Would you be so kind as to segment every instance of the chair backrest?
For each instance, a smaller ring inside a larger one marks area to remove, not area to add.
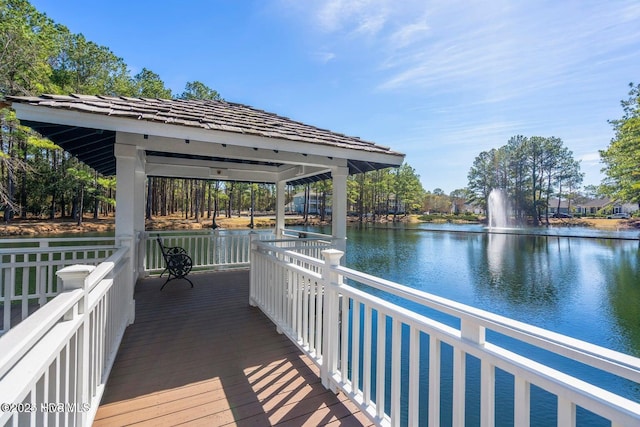
[[[160,234],[157,234],[157,238],[156,239],[163,255],[163,257],[167,258],[166,257],[167,253],[166,252],[165,245],[164,247],[163,242],[160,236]]]

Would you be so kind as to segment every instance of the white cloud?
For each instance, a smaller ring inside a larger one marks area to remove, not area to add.
[[[410,164],[419,158],[432,169],[450,159],[469,163],[480,151],[501,146],[513,135],[556,135],[564,140],[591,175],[598,177],[599,161],[598,149],[605,148],[610,138],[610,126],[605,122],[620,115],[619,102],[626,94],[626,84],[637,79],[640,39],[640,3],[636,0],[618,0],[614,2],[564,2],[541,0],[536,2],[427,0],[317,0],[305,9],[299,6],[299,17],[313,29],[308,39],[322,48],[314,50],[335,54],[327,59],[346,67],[358,64],[356,74],[362,83],[357,94],[363,99],[386,99],[383,103],[371,103],[371,111],[394,108],[392,115],[366,131],[387,136],[388,144],[407,154]],[[450,179],[440,174],[440,179]]]
[[[588,10],[584,7],[570,4],[530,6],[503,7],[497,3],[483,10],[472,4],[462,10],[454,6],[441,8],[430,13],[422,28],[422,39],[413,44],[404,43],[401,34],[410,34],[415,27],[409,24],[387,39],[387,54],[379,69],[388,76],[380,82],[378,89],[386,91],[407,90],[450,91],[473,90],[483,94],[488,99],[505,100],[572,83],[581,73],[596,69],[603,70],[607,61],[616,61],[615,56],[637,52],[637,44],[640,39],[640,28],[625,19],[622,25],[617,25],[621,20],[617,11],[606,5],[597,5]],[[635,16],[638,7],[629,6],[627,15]],[[628,50],[620,50],[620,45],[627,44]]]
[[[383,28],[387,20],[388,12],[387,1],[383,0],[328,0],[319,4],[315,11],[317,22],[322,30],[329,33],[337,31],[360,33],[368,35],[374,35]]]
[[[331,61],[336,58],[336,54],[332,52],[322,51],[319,51],[312,53],[312,58],[316,61],[325,64]]]
[[[425,18],[421,20],[402,26],[394,32],[389,38],[389,44],[397,48],[403,48],[423,39],[427,34],[430,28]]]
[[[589,71],[606,72],[624,56],[633,55],[640,40],[640,27],[636,26],[640,8],[636,0],[622,0],[614,5],[606,3],[583,3],[549,1],[535,2],[466,2],[442,0],[322,0],[302,4],[289,0],[280,0],[296,10],[298,17],[320,31],[314,35],[336,56],[352,58],[355,50],[366,62],[362,62],[378,90],[420,92],[427,94],[472,91],[479,97],[475,102],[496,103],[528,96],[542,90],[548,90],[574,83]],[[340,49],[349,49],[348,54]]]

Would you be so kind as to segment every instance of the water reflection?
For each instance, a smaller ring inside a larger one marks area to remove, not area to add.
[[[531,237],[495,234],[488,234],[482,237],[483,244],[478,248],[470,247],[467,251],[467,259],[474,274],[472,280],[474,295],[474,300],[468,303],[508,316],[518,315],[521,321],[530,321],[545,318],[547,323],[559,314],[562,298],[570,298],[573,291],[572,278],[576,273],[576,266],[570,259],[570,242],[563,242],[558,239],[538,236]]]
[[[502,276],[503,266],[503,260],[505,253],[505,249],[507,236],[501,233],[488,233],[487,255],[488,271],[493,281],[500,281]]]
[[[619,329],[610,338],[610,346],[625,348],[628,353],[640,357],[640,241],[639,246],[635,251],[622,247],[617,247],[613,249],[610,257],[600,257],[598,260],[604,275],[608,277],[606,289],[611,314]]]
[[[452,229],[428,230],[403,227],[398,229],[384,228],[349,229],[346,262],[346,266],[495,313],[629,354],[640,356],[640,241],[575,237],[563,235],[525,235],[510,233],[488,233],[479,229],[455,233]],[[587,369],[572,366],[571,374],[592,380],[605,389],[623,391],[632,399],[640,398],[638,387],[607,376],[595,376]],[[554,420],[539,420],[538,425],[545,425]],[[499,390],[507,392],[510,388],[502,384]],[[543,404],[553,408],[553,401]],[[553,363],[567,364],[565,359]],[[590,422],[586,425],[600,425]]]
[[[549,235],[517,235],[509,233],[485,233],[479,226],[458,227],[447,225],[436,231],[416,227],[382,228],[372,227],[348,228],[346,265],[362,271],[476,307],[627,353],[640,355],[640,245],[638,240],[618,240],[606,238],[583,238]]]

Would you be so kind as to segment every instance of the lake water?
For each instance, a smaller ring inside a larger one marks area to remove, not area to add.
[[[414,224],[401,226],[348,227],[346,263],[348,267],[508,317],[625,353],[640,357],[640,231],[605,231],[581,228],[542,228],[531,230],[501,230],[489,233],[480,225],[451,225]],[[640,401],[640,389],[638,385],[596,372],[592,369],[538,352],[533,348],[528,356],[568,371],[572,374],[636,401]],[[555,425],[555,397],[532,386],[532,426]],[[467,425],[479,425],[479,403],[477,397],[479,386],[479,363],[475,360],[468,360],[467,402],[472,402],[466,414]],[[509,402],[513,396],[513,378],[499,370],[496,375],[497,402]],[[442,425],[450,425],[451,408],[445,397],[451,395],[451,370],[445,366],[443,376]],[[496,426],[513,426],[513,408],[508,403],[496,411]],[[609,426],[606,422],[583,410],[578,410],[578,426]],[[519,345],[488,333],[487,338],[507,347],[517,349]],[[330,234],[330,228],[314,227],[307,230]],[[421,421],[426,419],[426,405],[422,405]],[[447,359],[449,350],[443,348],[443,360]],[[446,324],[452,319],[437,317]],[[426,392],[426,379],[420,388]]]
[[[394,227],[353,227],[348,229],[346,266],[495,313],[625,353],[640,357],[640,231],[611,232],[574,228],[535,229],[532,234],[522,234],[522,230],[502,230],[496,233],[488,233],[481,226],[431,225],[422,224]],[[640,399],[640,392],[637,385],[596,373],[592,369],[577,365],[567,367],[572,374],[595,382],[601,387],[622,393],[635,400]],[[532,394],[535,405],[541,405],[543,415],[531,420],[533,425],[545,426],[555,422],[555,398],[533,387]],[[609,425],[586,411],[578,411],[579,425]],[[512,415],[508,409],[497,413],[497,425],[513,425]],[[566,361],[548,360],[548,356],[534,353],[530,357],[567,368]],[[475,425],[477,414],[467,413],[469,425]],[[497,382],[507,384],[504,388],[509,389],[509,378],[498,378]],[[314,228],[309,231],[331,232],[329,229]]]

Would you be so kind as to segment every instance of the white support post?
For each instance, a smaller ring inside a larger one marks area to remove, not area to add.
[[[348,167],[336,167],[331,170],[333,187],[332,204],[332,233],[333,237],[338,239],[336,248],[344,252],[346,248],[347,207],[347,187]]]
[[[322,271],[322,279],[324,286],[324,297],[325,297],[323,318],[322,355],[322,363],[320,369],[320,373],[321,381],[324,387],[337,393],[337,388],[335,383],[331,379],[337,368],[339,344],[339,306],[340,301],[339,296],[339,288],[342,284],[342,278],[336,271],[344,252],[334,249],[328,249],[321,252],[324,258],[325,265]]]
[[[144,166],[144,153],[135,146],[115,142],[114,151],[116,159],[116,208],[115,223],[116,227],[115,234],[117,244],[129,246],[129,267],[131,274],[128,279],[127,290],[130,299],[129,316],[129,322],[133,323],[135,316],[135,302],[133,298],[133,294],[135,283],[138,278],[137,268],[139,256],[136,241],[139,232],[144,231]]]
[[[88,265],[71,265],[58,270],[56,274],[62,283],[63,292],[79,289],[83,289],[84,295],[73,312],[65,314],[65,320],[69,320],[78,315],[82,320],[82,325],[77,333],[77,350],[78,354],[76,380],[76,396],[73,396],[75,402],[79,404],[87,404],[91,403],[91,397],[89,387],[90,374],[89,369],[90,359],[92,355],[90,353],[90,321],[88,311],[88,284],[86,278],[96,267]],[[87,425],[87,412],[82,411],[75,414],[78,418],[74,424],[81,425]]]
[[[256,276],[258,273],[256,270],[257,266],[255,262],[256,258],[254,255],[254,252],[257,248],[256,243],[259,239],[258,233],[252,231],[249,233],[250,239],[250,248],[249,252],[250,262],[250,276],[249,299],[249,305],[254,307],[258,305],[255,301],[255,294]]]
[[[129,145],[119,144],[115,144],[114,150],[116,159],[116,209],[115,213],[116,233],[116,237],[124,237],[133,238],[135,234],[136,223],[135,220],[136,194],[135,187],[136,177],[137,147]]]
[[[146,248],[144,244],[145,218],[145,211],[147,195],[146,189],[147,181],[144,167],[145,159],[145,155],[144,151],[139,150],[136,166],[134,188],[134,238],[133,245],[136,249],[136,262],[131,266],[135,269],[134,284],[137,279],[143,278],[145,273],[144,263]]]
[[[557,422],[559,426],[576,426],[576,405],[567,398],[562,396],[558,396],[557,411]]]
[[[286,181],[276,181],[276,215],[275,234],[277,239],[282,238],[282,232],[285,227],[285,214],[286,192]]]
[[[135,300],[133,299],[136,281],[136,275],[135,272],[125,277],[127,281],[124,285],[126,288],[126,293],[129,297],[128,320],[128,324],[133,324],[135,320]],[[135,253],[135,239],[120,236],[116,236],[116,245],[119,247],[129,247],[129,259],[124,269],[134,270],[135,258],[130,254]]]

